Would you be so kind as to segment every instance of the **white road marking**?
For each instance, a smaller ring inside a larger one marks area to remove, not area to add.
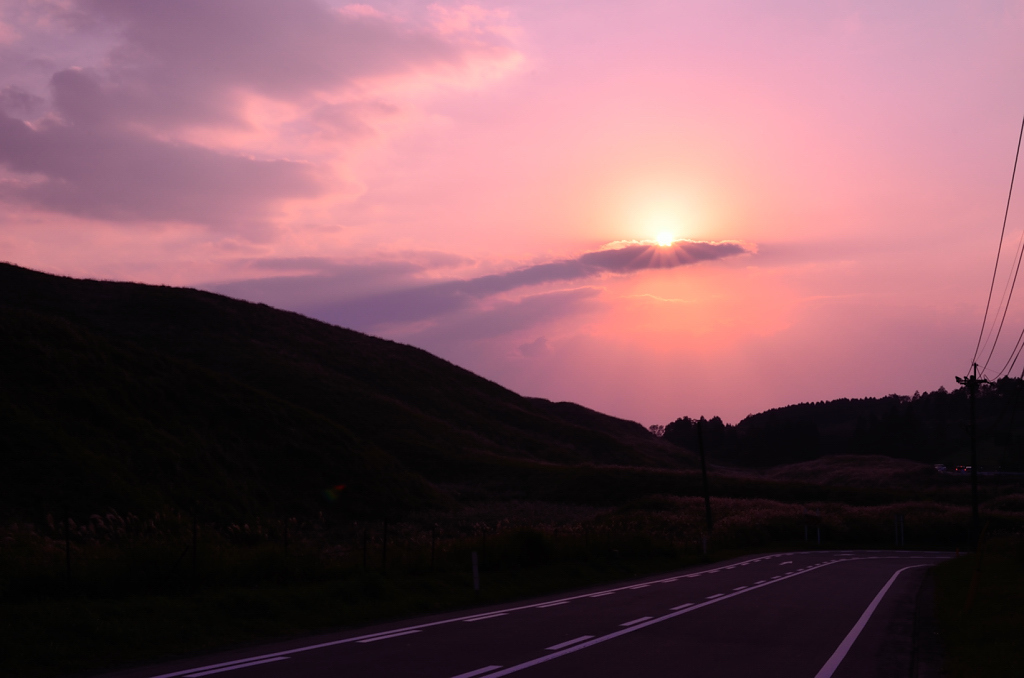
[[[718,594],[714,594],[707,596],[707,598],[708,600],[720,597],[724,595],[725,594],[716,593]]]
[[[784,576],[788,576],[793,574],[795,572],[791,571],[788,571],[790,572],[786,572]]]
[[[857,622],[841,643],[834,653],[816,675],[815,678],[830,678],[843,660],[886,593],[899,575],[906,570],[926,565],[920,564],[902,568],[894,573],[867,607]]]
[[[239,663],[205,671],[185,674],[185,678],[195,678],[238,669],[289,659],[289,657],[283,656],[274,657],[245,663]]]
[[[751,587],[740,592],[736,592],[718,597],[714,600],[710,600],[694,605],[685,607],[677,611],[633,625],[597,638],[592,639],[552,653],[481,677],[482,678],[500,678],[593,646],[668,620],[717,603],[727,599],[745,594],[763,587],[772,585],[777,582],[768,582],[761,585]],[[800,574],[787,575],[786,578],[800,576]],[[948,558],[948,553],[942,555]],[[888,559],[886,556],[878,559]],[[921,556],[908,556],[922,558]]]
[[[793,563],[793,561],[789,560],[790,561],[784,561],[777,564],[780,566]]]
[[[735,588],[734,587],[733,591],[739,591],[744,589],[748,587],[744,586],[740,586]]]
[[[570,601],[567,600],[562,600],[560,601],[552,602],[536,606],[539,609],[543,609],[566,604]]]
[[[765,583],[766,580],[760,580],[756,582],[755,581],[755,585]]]
[[[496,612],[484,615],[463,619],[463,621],[469,623],[491,619],[499,617],[505,616],[509,613],[504,611],[500,612]]]
[[[641,584],[633,586],[628,587],[629,590],[635,590],[645,588],[650,586],[650,584],[644,583],[645,584]]]
[[[546,648],[548,650],[554,651],[563,649],[570,646],[593,638],[593,635],[585,635],[577,638],[560,643]]]
[[[778,575],[777,575],[772,577],[771,576],[771,580],[776,580],[780,578],[782,576]]]
[[[420,629],[413,629],[398,632],[387,635],[380,635],[373,637],[356,641],[361,644],[369,643],[412,634],[419,633]]]
[[[483,668],[463,673],[451,678],[473,678],[487,672],[492,671],[496,669],[500,669],[502,665],[491,665]]]
[[[686,603],[670,608],[674,611],[680,610],[685,608],[688,607],[692,606],[692,603]]]
[[[457,622],[480,615],[469,615],[462,617],[454,617],[407,627],[403,629],[395,629],[339,639],[270,653],[159,674],[149,678],[173,678],[217,668],[250,663],[255,661],[332,647],[378,637],[392,637],[397,631],[429,628]],[[949,557],[949,553],[937,551],[923,551],[913,556],[906,555],[898,556],[875,556],[872,558],[887,559],[926,558],[928,553],[943,557]],[[565,599],[570,600],[601,597],[612,594],[627,587],[589,594],[581,594]],[[537,608],[539,604],[535,603],[506,609],[506,612]],[[792,555],[796,552],[762,555],[762,560]],[[688,578],[696,577],[702,574],[718,572],[719,569],[702,571],[681,576]],[[866,550],[865,553],[885,552],[880,550]],[[782,577],[775,576],[769,584]]]
[[[649,616],[645,616],[640,618],[625,622],[619,625],[625,627],[632,626],[639,623],[652,619],[653,617]]]
[[[680,577],[672,577],[674,578],[670,578],[661,580],[661,583],[668,583],[677,581]]]

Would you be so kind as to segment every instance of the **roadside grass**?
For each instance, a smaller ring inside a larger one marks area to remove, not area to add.
[[[237,646],[557,593],[688,567],[702,562],[703,499],[652,496],[614,508],[536,503],[486,503],[451,514],[426,514],[388,522],[386,552],[383,522],[258,521],[240,525],[199,524],[196,533],[188,517],[170,513],[146,520],[109,513],[72,526],[69,542],[64,541],[60,524],[17,524],[0,530],[0,675],[37,678],[104,671]],[[907,542],[912,548],[953,548],[967,516],[961,507],[919,501],[881,507],[853,507],[842,504],[787,504],[766,500],[713,498],[715,528],[708,546],[714,560],[770,551],[893,547],[893,516],[905,515]],[[480,554],[481,591],[472,591],[471,552]],[[993,511],[999,523],[1019,524],[1020,513]],[[65,544],[70,543],[70,579],[66,565]]]
[[[1017,535],[990,539],[984,544],[980,556],[974,554],[945,562],[936,568],[937,611],[942,639],[946,654],[946,673],[951,678],[990,678],[996,676],[1024,676],[1024,552],[1021,536]]]
[[[481,572],[481,591],[473,591],[467,556],[467,567],[436,572],[424,569],[383,574],[378,571],[349,571],[329,580],[320,581],[202,588],[174,593],[122,596],[70,594],[49,596],[5,605],[0,620],[0,675],[41,677],[104,671],[262,641],[361,626],[377,622],[486,605],[576,589],[687,567],[706,560],[698,555],[663,551],[646,554],[607,554],[506,566]],[[740,555],[742,551],[721,551],[709,560],[722,560]]]

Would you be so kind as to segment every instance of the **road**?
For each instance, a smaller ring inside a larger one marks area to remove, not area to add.
[[[814,551],[750,557],[567,595],[377,626],[373,628],[283,643],[118,673],[109,678],[231,678],[338,677],[496,678],[515,674],[516,678],[641,676],[651,678],[666,676],[826,678],[909,675],[915,597],[927,567],[949,557],[949,553],[878,551]]]

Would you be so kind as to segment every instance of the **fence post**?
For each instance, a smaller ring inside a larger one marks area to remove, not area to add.
[[[65,544],[66,570],[67,584],[70,588],[71,580],[71,566],[70,543],[69,516],[69,508],[65,503],[64,510],[64,528]]]
[[[435,567],[435,554],[436,536],[437,528],[436,524],[432,526],[431,535],[430,569],[432,573]]]

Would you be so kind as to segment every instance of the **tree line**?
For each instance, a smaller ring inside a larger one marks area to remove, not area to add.
[[[681,447],[698,450],[697,421],[703,421],[703,444],[709,459],[715,463],[751,467],[763,467],[806,461],[832,454],[876,454],[928,463],[965,463],[970,441],[968,433],[969,407],[966,388],[947,391],[942,387],[934,391],[905,396],[894,394],[878,398],[843,399],[795,404],[747,416],[736,425],[724,423],[718,415],[709,419],[682,417],[662,427],[651,427],[652,432]],[[984,384],[979,392],[977,412],[981,465],[989,470],[1024,471],[1024,383],[1023,379],[1006,377],[992,384]]]

